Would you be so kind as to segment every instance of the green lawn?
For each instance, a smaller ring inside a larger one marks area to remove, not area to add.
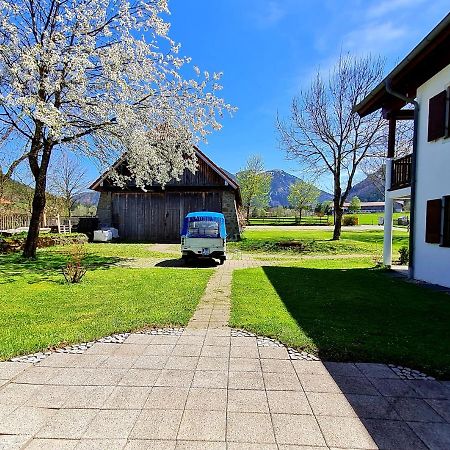
[[[325,359],[395,363],[419,369],[431,374],[444,377],[450,376],[450,296],[393,278],[380,269],[371,269],[371,259],[347,259],[343,260],[305,260],[289,266],[277,266],[239,270],[235,271],[233,276],[231,326],[246,329],[262,335],[274,337],[291,346],[317,354]]]
[[[349,214],[351,215],[355,215],[358,217],[359,221],[359,225],[378,225],[378,221],[379,217],[383,217],[385,213],[379,212],[381,213],[369,213]],[[401,212],[399,213],[393,213],[393,217],[394,225],[397,226],[397,219],[401,217],[405,217],[405,216],[409,217],[410,212]]]
[[[250,222],[249,225],[266,225],[283,226],[298,225],[296,216],[276,217],[269,217],[263,218],[250,218]],[[347,214],[350,215],[356,215],[359,220],[359,225],[378,225],[379,217],[385,216],[383,212],[377,213],[369,213]],[[334,221],[332,216],[325,216],[321,217],[313,216],[303,216],[301,225],[328,225],[333,225]],[[397,219],[400,217],[409,216],[409,212],[401,212],[399,213],[393,213],[393,220],[396,227],[397,225]]]
[[[319,229],[315,230],[290,230],[286,228],[262,229],[255,229],[250,227],[246,229],[240,242],[230,244],[231,249],[235,248],[244,251],[309,253],[326,254],[368,254],[381,256],[383,243],[383,230],[365,230],[343,231],[341,241],[331,241],[332,231]],[[395,230],[393,236],[393,255],[395,260],[398,256],[399,247],[408,246],[408,232],[401,230]]]
[[[70,285],[65,283],[60,270],[67,258],[64,253],[53,248],[38,251],[38,260],[24,262],[19,254],[0,256],[0,359],[7,359],[15,355],[28,353],[67,343],[74,343],[89,340],[113,333],[127,331],[153,325],[185,325],[192,315],[212,272],[204,269],[175,269],[165,268],[133,269],[112,266],[121,257],[131,257],[146,254],[144,248],[117,245],[113,248],[97,244],[88,246],[91,252],[87,262],[91,268],[80,284]]]

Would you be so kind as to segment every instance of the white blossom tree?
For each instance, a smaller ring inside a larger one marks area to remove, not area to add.
[[[27,160],[33,176],[35,185],[32,216],[24,252],[24,257],[35,257],[40,218],[44,209],[48,167],[56,146],[62,151],[80,153],[99,160],[106,166],[126,151],[130,173],[142,189],[154,181],[163,185],[171,179],[180,177],[185,168],[196,171],[193,144],[221,126],[218,121],[224,112],[232,112],[233,108],[217,95],[221,73],[200,72],[196,67],[192,78],[186,76],[191,60],[179,55],[179,45],[169,37],[169,24],[163,17],[169,13],[167,0],[0,0],[0,133],[8,136],[1,152],[15,154],[10,167]],[[115,178],[119,184],[126,181],[116,173]]]

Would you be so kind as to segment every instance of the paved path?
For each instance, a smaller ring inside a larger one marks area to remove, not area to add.
[[[286,349],[259,346],[256,337],[236,337],[227,325],[232,268],[258,264],[258,262],[230,261],[216,270],[194,316],[181,336],[131,334],[124,344],[97,343],[83,354],[54,354],[38,364],[0,362],[0,448],[55,449],[184,449],[237,450],[388,449],[393,450],[450,449],[450,386],[434,381],[406,381],[399,378],[388,366],[376,364],[323,363],[319,361],[290,360]]]

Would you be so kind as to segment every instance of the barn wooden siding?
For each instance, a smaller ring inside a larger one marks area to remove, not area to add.
[[[194,187],[192,186],[201,187],[221,187],[225,186],[225,181],[219,174],[212,170],[204,160],[198,158],[198,167],[195,173],[185,169],[180,179],[181,180],[171,180],[165,187]],[[112,190],[120,190],[111,180],[107,179],[104,182],[103,189]],[[136,183],[131,179],[127,184],[127,190],[134,190],[139,192],[143,192],[140,188],[136,188]],[[122,167],[118,168],[118,172],[129,176],[125,163]],[[146,187],[149,189],[161,187],[155,184],[155,185]]]
[[[90,188],[100,191],[100,197],[97,209],[97,215],[100,227],[112,226],[118,229],[120,238],[126,241],[171,242],[179,242],[182,222],[186,214],[190,212],[204,210],[224,213],[230,239],[239,239],[239,226],[237,214],[237,204],[240,200],[239,190],[232,180],[215,168],[213,162],[209,161],[203,153],[196,149],[198,165],[195,173],[185,170],[180,180],[173,180],[166,185],[164,189],[157,184],[146,187],[145,191],[138,187],[131,178],[125,187],[120,187],[114,184],[108,177],[108,173],[103,174]],[[125,159],[117,169],[124,175],[129,175]]]
[[[114,227],[118,228],[120,237],[125,240],[132,241],[175,242],[179,242],[182,223],[184,217],[188,212],[205,210],[217,212],[222,212],[222,192],[170,192],[128,192],[112,194],[112,222]]]

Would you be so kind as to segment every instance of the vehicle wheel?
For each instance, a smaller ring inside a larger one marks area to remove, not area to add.
[[[219,264],[222,265],[223,265],[226,259],[225,257],[221,257],[220,259],[219,257]]]

